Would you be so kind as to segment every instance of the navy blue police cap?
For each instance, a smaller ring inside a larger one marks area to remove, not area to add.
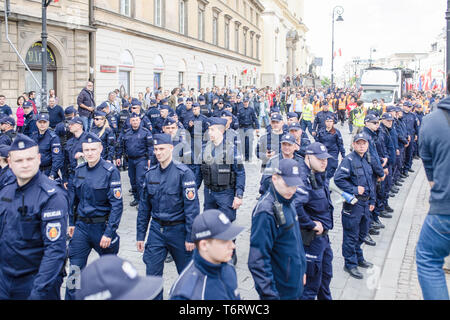
[[[301,130],[302,128],[301,129],[301,124],[298,122],[294,122],[290,124],[288,128],[288,130]]]
[[[394,120],[393,116],[389,113],[385,113],[383,114],[381,119],[384,120],[392,121]]]
[[[182,103],[184,101],[183,98],[178,98],[177,101],[178,103]],[[156,104],[156,99],[155,102]]]
[[[157,100],[155,99],[151,99],[150,102],[150,104],[155,105],[153,104],[157,104]]]
[[[21,134],[17,134],[17,135],[10,147],[9,151],[14,151],[23,150],[31,148],[38,145],[37,144],[33,139],[32,139],[25,135]]]
[[[387,112],[392,112],[396,111],[396,107],[394,106],[387,106],[386,109]]]
[[[221,113],[221,117],[233,117],[233,115],[230,111],[226,110],[223,110]]]
[[[219,99],[218,104],[223,104],[224,102],[224,100],[223,99]]]
[[[243,102],[249,102],[250,101],[248,97],[245,97],[243,100]]]
[[[205,101],[205,100],[204,96],[199,96],[198,99],[198,101]]]
[[[325,121],[332,120],[335,122],[335,117],[331,115],[329,115],[325,117]]]
[[[131,102],[131,107],[135,106],[139,106],[143,105],[141,103],[138,99],[134,98],[133,98]]]
[[[77,116],[75,117],[70,120],[69,119],[69,124],[78,124],[83,125],[83,122],[81,118]]]
[[[168,144],[173,145],[172,139],[170,135],[168,134],[155,134],[153,137],[153,143],[156,147],[156,145],[161,145]]]
[[[109,105],[105,102],[104,102],[98,106],[97,109],[98,110],[103,110],[107,108],[108,106]]]
[[[89,264],[81,273],[81,288],[76,294],[76,300],[151,300],[156,298],[161,292],[163,288],[163,281],[162,277],[150,276],[139,276],[135,267],[129,262],[115,255],[109,254],[103,256]]]
[[[403,112],[403,109],[399,106],[396,107],[396,112]]]
[[[8,124],[12,126],[16,125],[15,124],[15,119],[12,117],[6,116],[2,118],[0,118],[0,124]]]
[[[195,107],[199,107],[201,106],[197,103],[193,103],[192,105],[193,109]]]
[[[163,104],[168,102],[169,101],[165,98],[161,100],[162,105]]]
[[[191,236],[193,242],[198,241],[206,239],[217,239],[226,241],[230,240],[234,240],[245,228],[231,223],[228,217],[222,212],[216,209],[209,209],[198,215],[194,220],[192,226],[192,231]]]
[[[290,134],[287,134],[283,135],[280,142],[282,143],[285,142],[292,144],[296,144],[296,140],[294,136]]]
[[[160,108],[160,110],[169,110],[167,111],[171,110],[170,106],[166,105],[161,105]]]
[[[65,112],[64,110],[65,115],[69,115],[70,114],[75,113],[77,112],[75,108],[72,106],[68,106],[65,110]]]
[[[85,136],[82,142],[83,143],[93,143],[102,142],[98,135],[92,132],[88,132]]]
[[[300,172],[300,167],[298,162],[292,159],[283,159],[279,161],[279,165],[277,169],[275,169],[275,173],[281,176],[286,184],[289,186],[299,186],[303,185],[303,184]]]
[[[36,117],[36,121],[47,121],[48,123],[49,119],[49,114],[47,113],[39,113]]]
[[[102,111],[98,110],[94,112],[94,116],[96,117],[98,116],[102,117],[106,117],[106,113]]]
[[[131,112],[130,118],[140,118],[140,115],[134,112],[132,114]]]
[[[357,133],[353,139],[353,142],[356,142],[360,140],[365,140],[363,141],[369,142],[369,139],[365,133],[359,133],[358,135]]]
[[[6,145],[0,145],[0,157],[4,158],[8,158],[8,154],[10,150],[10,146]]]
[[[176,124],[177,122],[174,118],[168,117],[164,120],[163,125],[164,126],[169,126],[173,124]]]
[[[212,117],[208,119],[208,121],[210,125],[210,126],[215,125],[219,125],[226,126],[227,122],[227,120],[222,118],[216,117]]]
[[[33,106],[31,102],[30,101],[26,101],[25,103],[24,101],[23,108],[28,108]]]
[[[272,109],[271,107],[270,114],[275,113],[280,113],[280,109],[277,107],[273,107]]]
[[[377,117],[375,114],[369,113],[371,114],[369,114],[365,117],[364,122],[368,122],[379,121],[378,115]]]
[[[191,101],[189,102],[193,102],[193,98],[189,97],[186,99],[186,102]]]
[[[315,142],[307,146],[306,150],[306,154],[309,155],[313,155],[319,159],[323,159],[332,158],[332,157],[328,152],[327,148],[323,144],[318,142]]]
[[[288,112],[287,114],[287,118],[294,118],[298,119],[298,114],[294,112]]]
[[[283,121],[282,116],[278,113],[274,113],[276,114],[272,114],[271,117],[271,121]]]

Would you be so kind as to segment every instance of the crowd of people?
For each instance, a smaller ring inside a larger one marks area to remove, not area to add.
[[[91,81],[78,95],[76,106],[60,107],[53,91],[49,94],[47,111],[38,113],[32,92],[18,98],[15,118],[4,96],[0,94],[0,242],[0,299],[59,299],[67,258],[70,263],[65,299],[88,298],[163,298],[162,287],[156,278],[147,279],[152,292],[112,295],[109,287],[95,288],[95,270],[85,265],[92,248],[104,258],[100,260],[121,262],[127,277],[121,277],[131,290],[136,283],[145,281],[128,262],[109,257],[119,252],[120,238],[117,232],[124,209],[120,171],[127,171],[133,196],[130,206],[138,209],[136,237],[136,249],[142,253],[148,277],[162,277],[165,260],[171,256],[180,275],[168,295],[173,299],[240,299],[234,266],[237,262],[235,239],[242,229],[233,223],[244,196],[246,181],[245,162],[257,163],[254,154],[261,162],[261,177],[258,202],[253,211],[248,266],[261,299],[332,299],[330,288],[333,255],[328,234],[334,224],[330,189],[348,195],[342,209],[344,270],[357,280],[364,277],[358,268],[371,268],[373,264],[365,260],[361,245],[376,246],[376,241],[371,236],[378,235],[394,211],[388,204],[411,173],[413,160],[419,156],[419,130],[424,117],[436,108],[443,97],[435,93],[409,92],[394,106],[375,100],[367,106],[361,99],[361,90],[300,87],[290,83],[276,89],[247,87],[234,90],[216,87],[198,90],[181,88],[140,92],[136,98],[113,90],[103,103],[96,103]],[[346,122],[352,137],[351,149],[345,148],[341,132]],[[203,183],[204,189],[204,205],[201,211],[197,194]],[[116,275],[104,266],[114,283]]]

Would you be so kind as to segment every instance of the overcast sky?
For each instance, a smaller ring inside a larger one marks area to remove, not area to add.
[[[332,10],[337,4],[344,8],[343,18],[344,22],[335,22],[335,50],[342,49],[342,57],[335,58],[335,65],[336,75],[342,73],[343,65],[348,61],[358,56],[362,59],[368,59],[371,46],[377,50],[373,55],[373,59],[381,58],[393,53],[406,52],[427,52],[438,35],[446,25],[445,14],[447,1],[441,0],[305,0],[305,14],[304,21],[309,30],[306,36],[308,45],[315,56],[324,58],[324,64],[321,74],[329,76],[331,69]]]

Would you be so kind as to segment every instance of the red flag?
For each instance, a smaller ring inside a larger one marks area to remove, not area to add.
[[[342,51],[343,50],[339,49],[339,56],[342,56]]]

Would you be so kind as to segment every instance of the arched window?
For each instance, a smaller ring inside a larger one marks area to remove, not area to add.
[[[120,59],[119,72],[119,85],[122,96],[124,94],[131,94],[131,74],[132,70],[134,67],[134,60],[132,55],[130,51],[128,50],[124,50],[121,55]]]
[[[154,70],[154,84],[153,86],[155,91],[160,87],[162,86],[162,74],[165,68],[165,64],[163,59],[161,55],[157,54],[159,55],[156,55],[153,62]]]
[[[37,80],[41,85],[42,77],[42,42],[36,42],[31,46],[26,55],[26,62]],[[57,62],[55,56],[53,52],[49,46],[47,46],[47,91],[50,89],[54,89],[56,94],[58,94],[56,86]],[[25,89],[27,92],[32,91],[36,91],[37,94],[40,94],[40,90],[38,86],[34,81],[31,75],[26,71],[25,80]]]

